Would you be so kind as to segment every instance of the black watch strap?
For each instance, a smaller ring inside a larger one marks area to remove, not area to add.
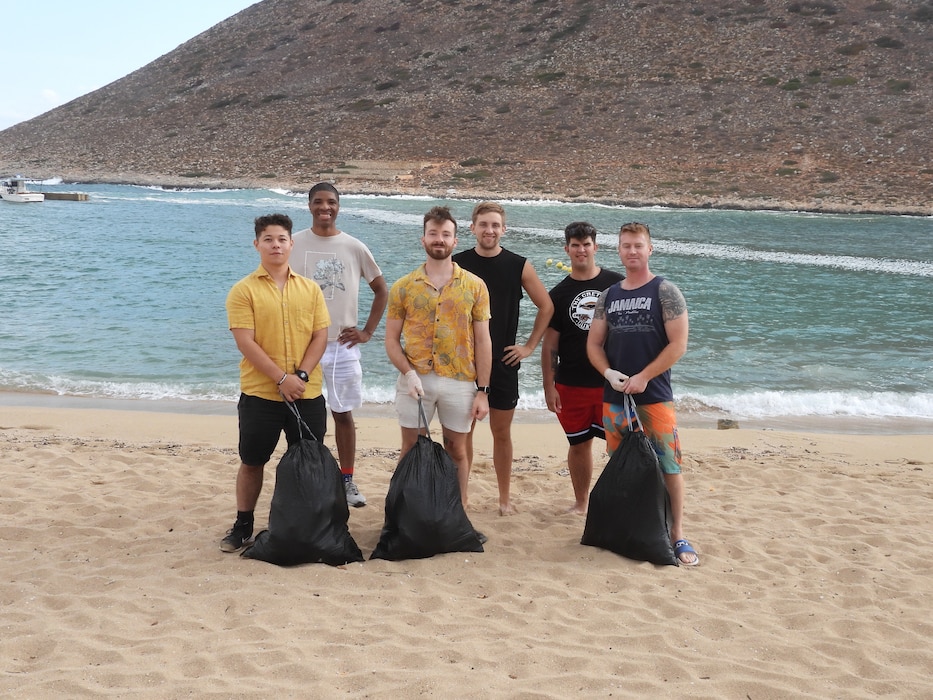
[[[307,383],[309,381],[309,377],[308,373],[301,369],[296,369],[295,373],[302,381]]]
[[[490,386],[481,386],[477,385],[477,390],[478,392],[482,392],[486,394],[489,394],[490,390]]]

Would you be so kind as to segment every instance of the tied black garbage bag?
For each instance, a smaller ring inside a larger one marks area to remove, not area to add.
[[[442,446],[425,436],[419,435],[416,444],[401,459],[391,479],[385,502],[385,522],[377,545],[370,558],[393,560],[425,558],[442,553],[461,551],[476,552],[484,551],[462,505],[456,465]],[[427,424],[422,411],[422,422]]]
[[[324,444],[315,440],[302,438],[289,447],[276,468],[276,481],[270,508],[269,529],[258,533],[253,544],[244,551],[241,556],[284,566],[319,562],[336,566],[350,562],[363,561],[362,553],[349,532],[348,527],[349,512],[342,475],[332,454]]]
[[[640,429],[626,434],[591,491],[585,527],[581,544],[603,548],[635,560],[646,561],[656,564],[680,566],[670,539],[671,511],[670,500],[656,453],[647,435]]]

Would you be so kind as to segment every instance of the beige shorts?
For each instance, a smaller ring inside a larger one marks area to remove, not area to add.
[[[440,376],[433,372],[419,375],[424,392],[422,399],[425,415],[429,425],[436,411],[441,425],[451,431],[468,434],[472,426],[472,409],[477,390],[474,381],[462,381]],[[418,408],[418,401],[407,394],[407,381],[404,375],[399,375],[396,386],[396,396],[395,405],[401,427],[418,429],[421,425]]]

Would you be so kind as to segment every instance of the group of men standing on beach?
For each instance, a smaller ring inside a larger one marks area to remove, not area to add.
[[[401,455],[406,453],[425,429],[420,414],[422,407],[429,423],[437,412],[445,448],[457,466],[462,503],[467,506],[475,424],[489,416],[501,516],[516,512],[509,493],[513,454],[511,427],[519,396],[518,368],[543,340],[541,360],[547,408],[556,413],[568,439],[568,463],[575,499],[570,512],[585,515],[593,469],[592,438],[604,438],[611,453],[630,426],[621,402],[627,393],[635,399],[639,421],[655,446],[671,498],[673,516],[671,536],[678,559],[689,566],[700,560],[683,534],[683,481],[669,370],[686,350],[688,330],[687,307],[677,286],[651,273],[647,262],[653,250],[647,225],[626,223],[619,232],[619,252],[626,276],[596,266],[596,228],[583,221],[565,227],[565,250],[571,259],[570,274],[548,293],[530,261],[500,245],[507,225],[504,208],[492,201],[475,205],[469,226],[477,244],[455,255],[458,225],[448,207],[435,206],[424,215],[421,241],[426,261],[389,287],[368,246],[336,228],[340,194],[330,183],[318,183],[308,192],[312,226],[293,235],[288,216],[277,214],[256,218],[254,245],[260,256],[259,268],[232,287],[227,299],[228,322],[240,352],[241,397],[238,404],[240,465],[236,485],[237,518],[220,545],[224,552],[238,552],[253,535],[253,513],[262,487],[263,473],[283,430],[290,445],[301,437],[298,422],[283,402],[292,402],[318,441],[326,431],[326,406],[331,410],[338,459],[349,505],[362,508],[367,502],[354,481],[356,431],[352,411],[362,406],[362,370],[359,345],[370,341],[386,308],[385,349],[398,374],[395,403],[402,434]],[[532,329],[524,344],[517,342],[520,303],[525,293],[537,309]],[[369,285],[374,294],[364,326],[358,329],[360,279]]]

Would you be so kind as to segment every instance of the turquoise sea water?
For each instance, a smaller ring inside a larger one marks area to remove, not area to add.
[[[631,208],[548,202],[505,202],[509,222],[504,245],[530,259],[549,288],[565,275],[546,261],[564,261],[562,228],[572,220],[589,220],[601,232],[599,264],[621,269],[613,244],[620,223],[633,220],[647,222],[655,239],[652,270],[676,282],[687,299],[691,320],[690,349],[674,370],[675,394],[681,411],[751,419],[818,416],[933,420],[933,218],[917,217]],[[226,325],[224,302],[229,286],[255,268],[259,259],[252,245],[252,219],[261,214],[283,211],[294,218],[297,230],[311,224],[304,194],[265,190],[171,191],[137,186],[44,185],[45,190],[89,192],[88,202],[52,201],[34,205],[0,204],[0,392],[39,392],[95,398],[235,402],[238,353]],[[344,195],[339,220],[340,227],[368,243],[390,283],[422,262],[421,215],[438,201],[450,205],[461,224],[459,250],[473,245],[467,225],[472,201]],[[365,397],[373,404],[387,404],[392,401],[394,372],[384,354],[381,325],[376,337],[363,348]],[[523,364],[520,409],[544,408],[538,356]],[[534,307],[527,305],[522,333],[529,331]],[[367,309],[369,289],[364,285],[362,306]]]

